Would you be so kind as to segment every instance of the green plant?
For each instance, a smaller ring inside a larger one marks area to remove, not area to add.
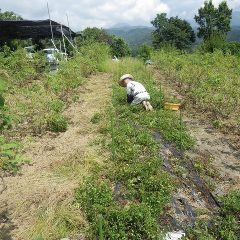
[[[21,155],[19,153],[19,144],[18,144],[15,142],[9,142],[2,136],[0,136],[0,169],[2,169],[4,170],[15,174],[18,170],[21,164],[25,162]]]
[[[112,63],[105,65],[107,71],[113,70],[114,78],[113,84],[112,107],[108,109],[101,120],[106,122],[107,127],[105,132],[106,136],[111,136],[111,142],[102,146],[111,150],[110,163],[105,167],[100,168],[99,174],[93,173],[94,177],[89,178],[80,185],[76,192],[75,198],[84,211],[91,226],[90,238],[119,239],[157,239],[159,235],[160,230],[163,226],[159,226],[158,219],[160,215],[164,213],[165,208],[171,197],[171,193],[174,188],[174,183],[170,176],[162,170],[162,162],[158,155],[159,147],[157,142],[152,135],[152,129],[157,129],[159,113],[163,111],[163,118],[168,111],[161,110],[163,99],[163,95],[160,89],[155,87],[151,72],[145,68],[144,64],[140,60],[126,59],[120,62],[117,66]],[[144,84],[150,89],[152,95],[156,95],[155,112],[146,114],[143,110],[141,106],[126,106],[125,92],[117,86],[117,82],[119,75],[124,72],[131,72],[143,80]],[[163,121],[170,122],[176,129],[176,133],[180,134],[179,116],[172,113]],[[173,127],[171,128],[165,128],[165,136],[173,134]],[[98,121],[101,115],[97,114],[93,116],[92,121]],[[183,133],[185,140],[188,141],[189,137],[186,133]],[[177,140],[176,136],[171,138]]]
[[[102,115],[99,113],[95,113],[93,117],[92,117],[90,121],[94,124],[96,124],[100,122],[102,118]]]
[[[50,111],[54,111],[54,112],[58,113],[62,112],[63,108],[64,108],[65,104],[62,100],[56,99],[58,100],[52,100],[48,102],[48,107]]]
[[[151,22],[155,29],[152,34],[153,38],[153,46],[157,49],[158,49],[164,44],[169,44],[179,49],[184,49],[188,48],[191,44],[195,42],[196,37],[192,27],[191,26],[186,20],[183,20],[178,17],[173,17],[167,18],[167,14],[165,13],[160,13],[162,14],[157,14],[156,18],[152,21]]]
[[[149,59],[151,58],[151,49],[152,51],[151,47],[146,44],[144,44],[140,46],[139,49],[139,54],[140,58],[142,58],[144,62]]]
[[[1,131],[6,128],[10,128],[11,126],[11,119],[9,115],[7,113],[7,109],[5,105],[5,99],[3,95],[6,90],[7,90],[7,86],[9,78],[8,74],[4,71],[0,71],[0,131]]]
[[[170,86],[174,88],[175,84],[178,84],[180,93],[184,95],[189,105],[194,108],[207,112],[216,127],[224,128],[229,126],[225,122],[230,120],[231,123],[230,130],[238,129],[238,122],[240,98],[239,83],[238,79],[240,62],[239,58],[236,57],[229,54],[224,55],[223,51],[215,51],[212,53],[204,53],[197,51],[191,54],[186,54],[179,51],[167,49],[169,50],[161,50],[153,53],[153,59],[157,68],[169,79]],[[176,69],[176,66],[181,66],[181,68]]]
[[[47,122],[47,126],[50,131],[57,132],[65,132],[67,129],[67,125],[68,127],[67,121],[65,117],[59,114],[54,113],[49,116],[48,117]]]
[[[220,3],[218,7],[215,7],[212,1],[213,0],[209,0],[204,2],[204,6],[199,9],[198,11],[198,15],[195,15],[195,20],[199,25],[198,32],[198,36],[199,38],[203,37],[205,39],[203,40],[208,40],[213,36],[217,34],[218,35],[224,35],[224,38],[231,29],[230,25],[231,23],[232,13],[232,9],[228,8],[227,2],[223,1]]]
[[[88,218],[91,223],[91,229],[93,236],[102,236],[106,239],[155,239],[158,232],[158,227],[157,223],[155,219],[151,214],[151,208],[144,204],[136,204],[132,203],[123,207],[118,206],[116,201],[114,200],[113,193],[110,187],[105,182],[100,183],[95,179],[91,178],[85,180],[84,184],[77,189],[75,197],[77,202],[81,204]],[[101,223],[98,222],[101,218]],[[101,226],[99,228],[99,223]]]
[[[35,52],[32,59],[27,59],[25,50],[20,48],[14,52],[7,46],[3,47],[4,52],[0,52],[0,131],[4,130],[4,134],[8,134],[7,130],[11,127],[15,130],[17,125],[19,128],[23,127],[28,131],[22,131],[23,135],[30,132],[34,134],[38,134],[43,132],[47,129],[51,131],[58,132],[66,131],[67,127],[67,119],[61,115],[64,109],[71,100],[78,100],[77,93],[77,88],[85,82],[85,78],[99,69],[103,61],[109,57],[109,48],[103,44],[93,43],[82,47],[79,52],[66,62],[60,62],[59,71],[55,74],[47,74],[47,69],[45,69],[45,60],[42,52]]]

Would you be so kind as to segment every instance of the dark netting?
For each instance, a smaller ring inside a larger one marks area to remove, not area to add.
[[[27,38],[38,39],[50,38],[52,37],[50,24],[50,20],[39,20],[35,21],[27,20],[7,20],[5,21],[0,21],[0,39],[29,39]],[[62,37],[61,26],[62,25],[56,22],[52,21],[51,21],[53,32],[54,37]],[[62,24],[63,32],[67,37],[70,37],[70,31],[73,38],[77,34],[67,27],[63,25]]]

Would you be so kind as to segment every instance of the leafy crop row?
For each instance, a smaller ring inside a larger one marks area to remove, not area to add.
[[[191,54],[186,54],[176,50],[170,49],[166,50],[162,49],[154,53],[153,58],[158,69],[165,73],[167,77],[171,80],[172,84],[178,84],[183,95],[186,95],[192,104],[194,106],[202,111],[206,111],[212,114],[213,121],[216,123],[221,122],[229,124],[237,129],[240,119],[240,110],[239,106],[240,102],[240,83],[239,79],[240,67],[240,60],[238,57],[226,54],[225,55],[220,51],[216,51],[213,53],[204,53],[198,52]],[[215,124],[216,126],[220,126],[222,124]]]
[[[53,74],[48,74],[48,66],[45,65],[44,56],[40,53],[35,53],[34,58],[30,59],[26,57],[26,53],[24,49],[20,49],[14,52],[0,52],[0,133],[9,138],[19,136],[21,137],[30,134],[40,134],[46,130],[57,132],[62,132],[66,131],[68,124],[67,118],[62,113],[64,109],[68,106],[69,102],[78,100],[80,96],[77,95],[77,87],[84,83],[85,79],[91,74],[97,71],[101,66],[101,62],[107,58],[109,49],[106,45],[93,43],[91,46],[83,46],[75,56],[67,62],[61,62],[57,73]]]
[[[161,235],[161,231],[165,226],[159,220],[160,216],[164,213],[174,187],[173,179],[162,169],[162,161],[159,157],[159,146],[153,136],[152,131],[160,131],[168,140],[175,141],[179,147],[187,148],[192,146],[193,142],[184,130],[180,133],[181,129],[180,125],[179,116],[168,111],[162,109],[164,96],[162,95],[161,90],[154,87],[154,81],[151,75],[151,71],[145,68],[141,61],[129,59],[125,59],[118,63],[112,63],[108,62],[105,66],[105,71],[111,71],[114,75],[112,103],[112,107],[106,114],[107,127],[106,131],[111,138],[111,142],[106,147],[111,150],[111,159],[104,169],[100,168],[93,176],[86,179],[76,191],[75,198],[85,213],[86,217],[90,224],[90,238],[109,239],[159,239]],[[155,110],[153,113],[144,111],[142,106],[131,106],[126,103],[126,94],[124,89],[120,89],[118,85],[119,75],[129,72],[146,85],[154,99],[153,103]]]

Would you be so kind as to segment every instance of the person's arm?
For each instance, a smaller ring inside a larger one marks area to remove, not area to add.
[[[132,103],[133,99],[134,101],[133,91],[132,87],[133,87],[131,84],[127,86],[127,101],[128,103]]]
[[[129,103],[133,103],[131,102],[135,99],[134,98],[132,95],[128,95],[127,93],[127,102]]]

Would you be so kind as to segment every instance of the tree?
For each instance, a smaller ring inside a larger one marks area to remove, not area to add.
[[[76,41],[78,46],[82,46],[89,43],[94,42],[104,43],[110,46],[111,47],[111,51],[113,56],[121,57],[125,56],[130,55],[130,49],[127,43],[121,38],[117,37],[113,35],[109,35],[104,29],[100,29],[95,27],[92,28],[87,28],[81,32],[80,36],[79,37],[78,36]]]
[[[12,40],[4,39],[0,41],[0,49],[3,50],[3,46],[5,45],[9,47],[11,51],[12,50],[16,50],[19,46],[23,46],[25,42],[26,41],[18,40]],[[23,18],[17,14],[11,11],[2,12],[0,8],[0,20],[22,20]]]
[[[0,8],[0,20],[23,20],[23,18],[17,14],[11,11],[2,12]]]
[[[100,29],[96,27],[91,28],[89,27],[87,28],[81,32],[79,37],[77,37],[77,43],[80,47],[81,46],[87,43],[94,42],[105,43],[111,45],[113,41],[111,36],[103,29]]]
[[[217,8],[213,5],[212,0],[208,1],[204,1],[204,7],[201,7],[198,11],[198,15],[195,15],[194,19],[199,25],[197,34],[199,38],[203,38],[204,40],[208,40],[215,37],[214,36],[214,35],[223,36],[224,38],[228,35],[227,34],[231,29],[230,25],[232,16],[232,10],[230,9],[225,1],[221,2]]]
[[[151,47],[149,45],[145,44],[144,44],[140,46],[139,51],[139,56],[145,61],[151,58]]]
[[[121,38],[114,36],[112,36],[113,41],[111,45],[110,45],[112,50],[112,54],[113,56],[122,57],[129,56],[131,53],[131,51],[127,43]]]
[[[191,44],[195,42],[195,34],[191,26],[188,22],[177,17],[173,17],[167,18],[167,14],[165,13],[161,13],[163,14],[157,14],[157,16],[152,22],[151,20],[152,25],[156,28],[153,32],[153,47],[158,48],[165,43],[173,45],[179,49],[184,49],[188,48]]]

